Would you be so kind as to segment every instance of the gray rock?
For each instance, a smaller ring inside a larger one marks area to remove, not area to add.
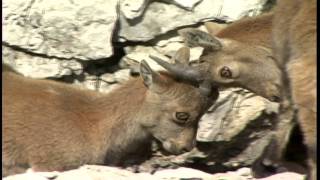
[[[59,78],[65,75],[71,75],[72,73],[79,74],[83,72],[83,67],[78,61],[70,59],[71,60],[62,60],[55,58],[47,58],[28,54],[20,51],[16,51],[8,47],[2,46],[2,55],[3,63],[7,64],[15,70],[25,76],[35,78],[43,78],[54,77]]]
[[[120,9],[124,16],[128,19],[133,19],[138,17],[141,16],[150,0],[120,0]]]
[[[127,46],[125,49],[126,55],[122,58],[120,62],[120,66],[123,68],[134,68],[138,69],[139,64],[142,60],[146,60],[153,69],[158,70],[164,70],[163,68],[156,63],[151,59],[150,60],[149,55],[153,55],[168,61],[168,62],[172,62],[171,61],[168,57],[173,57],[177,50],[184,46],[184,44],[183,40],[180,36],[176,35],[175,36],[162,38],[160,39],[154,39],[154,45],[152,46],[141,45],[133,46]],[[190,61],[194,61],[199,59],[199,58],[202,53],[203,49],[202,47],[192,47],[194,48],[190,48]]]
[[[201,171],[189,168],[180,168],[172,170],[173,169],[159,171],[152,175],[148,173],[134,173],[126,170],[113,167],[101,166],[89,165],[85,165],[80,168],[59,173],[55,172],[49,173],[51,172],[43,173],[26,173],[18,175],[10,176],[3,179],[6,180],[17,180],[28,179],[43,180],[47,180],[54,175],[54,180],[68,180],[72,179],[83,180],[98,180],[105,179],[128,180],[132,180],[136,179],[145,180],[168,180],[166,179],[175,180],[179,180],[185,178],[198,178],[203,180],[207,180],[211,179],[212,175]]]
[[[205,142],[218,141],[229,141],[238,134],[245,129],[248,124],[252,121],[256,120],[266,109],[276,109],[279,105],[275,103],[272,103],[266,99],[260,96],[256,96],[256,95],[246,90],[238,88],[230,89],[220,92],[220,96],[216,102],[201,119],[199,123],[199,127],[197,136],[197,140]]]
[[[196,5],[202,1],[203,0],[163,0],[161,1],[168,2],[174,4],[175,4],[180,7],[184,8],[188,10],[192,10]]]
[[[172,4],[166,4],[159,2],[153,2],[149,5],[144,14],[140,19],[133,22],[129,21],[122,15],[120,15],[120,28],[119,36],[121,41],[129,40],[130,41],[146,41],[152,39],[156,36],[177,28],[183,26],[190,25],[210,20],[217,19],[228,21],[233,21],[239,19],[244,16],[249,15],[255,15],[259,13],[263,6],[266,0],[249,0],[251,1],[243,0],[239,1],[225,0],[203,0],[194,7],[193,11],[186,10],[178,7]]]
[[[149,64],[152,69],[157,70],[164,70],[164,69],[150,58],[149,59],[149,55],[153,55],[158,57],[164,60],[171,62],[169,58],[164,55],[156,50],[154,47],[146,46],[141,46],[137,45],[139,46],[129,47],[125,48],[126,54],[121,60],[120,62],[120,66],[123,68],[139,68],[139,63],[143,60],[144,60]]]
[[[17,46],[31,52],[61,58],[78,58],[84,60],[89,60],[110,57],[113,53],[113,49],[111,43],[112,34],[117,17],[116,12],[116,5],[117,1],[111,0],[93,0],[61,1],[22,0],[14,0],[16,1],[5,0],[3,3],[3,32],[5,35],[2,41],[11,46]]]
[[[118,87],[122,84],[126,82],[130,77],[130,70],[128,69],[123,69],[118,71],[117,71],[113,74],[107,73],[100,76],[100,77],[92,75],[87,75],[89,74],[85,73],[85,78],[83,82],[75,81],[75,84],[81,88],[83,89],[87,89],[94,90],[94,91],[107,93],[113,90]]]
[[[265,178],[260,178],[256,180],[302,180],[306,179],[306,176],[304,175],[293,172],[283,172],[285,173],[281,173],[270,176]]]

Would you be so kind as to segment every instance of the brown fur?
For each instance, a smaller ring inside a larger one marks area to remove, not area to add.
[[[317,107],[316,96],[316,68],[317,64],[316,55],[316,39],[317,35],[316,30],[316,15],[317,9],[316,0],[308,0],[304,1],[300,0],[281,0],[276,7],[273,22],[273,36],[274,48],[276,56],[280,61],[284,72],[288,72],[286,76],[289,80],[291,89],[291,94],[295,104],[298,109],[298,121],[303,132],[304,136],[304,141],[308,148],[309,156],[309,165],[311,169],[310,175],[310,179],[315,180],[316,178],[316,125],[317,127],[316,118]]]
[[[225,38],[235,40],[244,44],[249,44],[253,46],[251,52],[247,51],[244,51],[244,54],[249,53],[256,54],[253,52],[261,46],[268,49],[272,49],[272,21],[274,16],[272,12],[255,17],[251,17],[242,19],[233,23],[224,29],[223,29],[217,33],[211,35],[221,38]],[[277,168],[284,168],[291,169],[285,165],[288,163],[284,161],[283,156],[292,130],[296,123],[293,118],[295,116],[294,112],[294,108],[292,104],[288,104],[287,107],[282,109],[278,117],[278,122],[276,126],[274,139],[271,144],[266,150],[266,154],[260,158],[265,159],[271,160],[275,164],[271,164],[272,166],[277,164]],[[284,88],[282,81],[282,74],[278,71],[281,70],[279,65],[280,63],[278,59],[274,58],[277,65],[270,68],[275,68],[277,72],[277,76],[272,80],[276,80],[277,84],[276,89],[278,89],[278,93],[280,94],[280,89]],[[255,176],[270,175],[266,171],[261,165],[259,160],[254,164],[253,168]],[[273,86],[266,86],[265,87],[266,83],[260,83],[265,86],[264,92],[259,95],[267,94],[268,91],[272,92],[276,90],[270,89],[267,88]],[[290,96],[282,96],[281,98],[284,103],[290,101]],[[262,67],[257,67],[259,71],[265,69]],[[259,79],[257,75],[256,79],[261,81],[259,82],[265,82]],[[249,69],[247,70],[250,72],[252,71]],[[256,59],[259,61],[262,59]]]
[[[273,57],[272,50],[272,21],[274,16],[273,12],[254,17],[245,18],[235,22],[222,29],[209,22],[205,24],[210,34],[214,39],[210,40],[218,40],[226,45],[221,49],[215,51],[209,48],[199,60],[204,64],[199,66],[204,69],[209,68],[209,73],[213,76],[212,81],[219,84],[224,87],[235,86],[241,86],[269,99],[275,95],[281,97],[283,104],[287,103],[286,108],[282,108],[278,118],[278,122],[276,126],[274,139],[271,144],[266,150],[266,152],[262,159],[267,159],[272,161],[279,169],[286,165],[283,161],[283,156],[292,130],[296,123],[293,118],[295,114],[293,105],[290,103],[290,97],[280,92],[283,87],[283,83],[281,67],[278,59]],[[225,79],[219,78],[219,69],[224,66],[240,66],[238,70],[242,77],[230,79]],[[258,176],[267,175],[259,159],[253,166],[254,174]],[[202,40],[210,39],[210,37],[202,37]],[[269,73],[274,75],[268,77]],[[250,59],[245,61],[242,59]],[[198,34],[196,31],[194,34]]]
[[[316,12],[316,1],[282,0],[274,12],[252,18],[247,18],[233,23],[226,28],[212,35],[221,38],[226,38],[238,41],[246,44],[259,45],[263,46],[267,48],[275,47],[275,60],[277,60],[278,68],[289,74],[283,76],[281,81],[285,83],[281,85],[283,90],[282,95],[283,102],[282,102],[280,119],[275,135],[275,144],[270,150],[268,159],[280,162],[288,140],[291,130],[295,124],[292,120],[293,115],[292,106],[290,102],[291,96],[286,94],[292,89],[292,95],[295,103],[299,110],[298,120],[303,132],[306,143],[308,147],[310,156],[309,165],[311,169],[311,175],[312,179],[316,179],[316,103]],[[289,80],[292,86],[286,84]]]
[[[217,32],[209,28],[213,27],[209,23],[205,24],[211,34],[208,34],[199,30],[189,29],[180,30],[180,33],[186,40],[188,44],[203,46],[205,49],[204,53],[200,58],[201,64],[198,66],[204,71],[208,71],[211,77],[212,82],[216,83],[222,87],[242,87],[266,98],[272,101],[279,101],[280,96],[281,76],[281,72],[276,61],[273,56],[271,48],[271,26],[273,14],[269,13],[258,17],[248,18],[237,21]],[[232,71],[232,78],[223,78],[220,73],[223,67],[226,67]]]
[[[173,153],[181,153],[191,149],[194,145],[194,139],[199,118],[217,97],[209,98],[200,94],[199,89],[187,84],[179,82],[166,73],[149,72],[145,76],[152,74],[152,80],[147,83],[139,78],[133,78],[117,89],[107,94],[94,92],[89,90],[81,90],[69,85],[48,80],[37,80],[23,77],[10,71],[3,71],[2,118],[3,123],[2,130],[2,171],[4,176],[22,172],[31,167],[34,171],[42,171],[65,170],[77,167],[84,164],[115,164],[128,153],[154,138],[162,142],[165,149]],[[175,112],[186,112],[191,115],[186,123],[177,124]]]
[[[271,48],[272,46],[272,39],[271,32],[273,13],[267,13],[262,15],[254,17],[250,17],[246,18],[236,21],[220,31],[215,34],[211,34],[221,38],[225,38],[234,40],[247,44],[258,46],[262,46],[267,48]]]

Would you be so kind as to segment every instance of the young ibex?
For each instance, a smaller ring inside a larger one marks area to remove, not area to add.
[[[280,92],[281,78],[281,72],[273,56],[271,48],[271,32],[272,14],[267,14],[257,18],[249,18],[233,23],[215,34],[211,34],[195,29],[189,28],[180,30],[179,33],[185,40],[188,46],[199,46],[204,47],[204,51],[199,61],[200,63],[199,68],[202,69],[198,79],[206,74],[211,78],[211,81],[219,86],[226,87],[232,86],[245,88],[272,101],[279,101],[281,96]],[[183,76],[186,74],[180,74]]]
[[[284,78],[289,81],[292,98],[298,110],[298,121],[304,135],[304,141],[308,149],[309,161],[308,163],[310,168],[309,179],[316,180],[316,155],[317,151],[316,134],[317,118],[316,85],[317,81],[316,78],[317,62],[316,51],[317,47],[316,43],[317,35],[317,0],[308,0],[304,1],[300,0],[280,0],[277,5],[274,12],[273,25],[273,44],[275,56],[279,61],[285,75]],[[282,108],[286,108],[283,105]]]
[[[196,29],[186,29],[180,30],[180,34],[185,38],[186,43],[190,46],[201,46],[205,48],[204,54],[200,58],[200,63],[197,68],[200,68],[200,72],[195,69],[191,74],[197,74],[199,82],[205,77],[210,78],[212,82],[224,87],[233,86],[239,86],[250,90],[259,95],[263,96],[272,101],[288,101],[288,97],[281,94],[282,78],[282,74],[279,63],[272,53],[272,25],[273,13],[268,13],[255,17],[245,18],[235,22],[222,29],[217,30],[217,26],[209,22],[205,24],[209,34]],[[294,116],[294,110],[291,104],[286,110],[282,111],[278,117],[279,121],[276,126],[274,139],[279,142],[276,146],[272,144],[266,151],[265,155],[255,163],[253,168],[255,175],[260,176],[268,175],[273,172],[268,172],[269,166],[272,168],[281,169],[288,164],[283,164],[283,156],[292,130],[295,125]],[[270,160],[269,154],[274,160],[274,164],[267,164],[260,160],[266,159]],[[184,68],[177,65],[176,68],[170,68],[174,72]],[[187,71],[183,70],[180,74],[185,77]],[[155,59],[158,63],[167,64],[163,61]]]
[[[186,43],[190,46],[201,46],[205,48],[204,54],[200,58],[200,73],[194,70],[193,74],[197,74],[199,82],[205,76],[209,76],[212,82],[224,87],[231,86],[239,86],[252,91],[259,95],[263,96],[272,101],[281,101],[281,111],[284,112],[284,116],[291,116],[293,113],[290,96],[287,95],[290,90],[286,84],[289,78],[291,83],[292,95],[295,102],[299,109],[299,123],[302,129],[311,159],[309,165],[312,170],[311,175],[315,180],[316,174],[316,81],[316,1],[282,0],[279,4],[275,12],[270,13],[257,17],[244,19],[234,23],[216,34],[210,34],[194,29],[185,29],[180,31],[181,36],[185,38]],[[275,149],[270,153],[268,158],[279,161],[281,157],[291,130],[293,126],[292,120],[288,119],[283,120],[279,117],[280,122],[275,133],[276,138],[274,139],[277,145],[273,146]],[[184,68],[176,66],[172,71]],[[286,63],[287,70],[283,69]],[[284,74],[288,70],[288,75]],[[180,76],[185,76],[182,72]],[[160,62],[165,65],[166,63]]]
[[[89,90],[81,90],[69,85],[48,80],[37,80],[23,77],[5,69],[2,73],[3,77],[2,125],[2,171],[4,176],[22,172],[29,168],[35,171],[59,171],[74,168],[84,164],[112,164],[116,162],[129,152],[133,151],[138,147],[154,138],[160,141],[166,150],[175,154],[181,153],[191,150],[195,143],[195,136],[198,120],[219,94],[216,89],[210,87],[207,83],[197,84],[199,87],[180,81],[174,74],[153,71],[143,60],[140,66],[141,78],[134,78],[108,94],[94,92]],[[175,61],[187,62],[189,58],[189,49],[182,47],[175,56]]]

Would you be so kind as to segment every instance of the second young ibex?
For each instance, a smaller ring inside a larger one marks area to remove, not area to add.
[[[317,0],[308,0],[304,1],[300,0],[279,0],[274,12],[273,25],[273,45],[275,56],[279,60],[282,71],[286,74],[282,77],[289,83],[285,93],[291,92],[291,95],[295,105],[298,110],[298,121],[304,135],[304,141],[308,150],[309,160],[308,164],[310,169],[309,179],[313,180],[317,179],[316,173],[317,153],[317,135],[316,131],[317,123],[317,95],[316,91],[317,77],[317,46],[316,42],[317,36]],[[283,104],[282,108],[286,108]]]
[[[206,75],[210,77],[211,81],[221,87],[242,87],[266,98],[272,101],[280,101],[281,96],[280,92],[281,78],[281,72],[272,53],[271,32],[272,14],[267,14],[257,18],[248,18],[234,23],[214,34],[210,34],[197,29],[189,28],[180,30],[179,33],[185,40],[186,44],[189,46],[200,46],[204,48],[204,51],[199,60],[202,73],[199,73],[199,78]],[[210,33],[210,26],[206,26],[209,30]]]
[[[217,32],[216,27],[208,22],[206,25],[209,33],[191,28],[180,30],[180,34],[185,40],[187,45],[204,47],[204,53],[200,58],[199,71],[194,70],[193,74],[197,74],[199,82],[205,77],[222,87],[239,86],[252,91],[272,101],[279,101],[283,104],[291,101],[290,96],[284,94],[289,92],[289,88],[284,86],[284,82],[288,81],[283,74],[285,72],[282,68],[285,60],[279,54],[285,56],[284,52],[292,52],[292,54],[299,56],[307,55],[311,59],[297,63],[289,63],[289,68],[296,72],[302,66],[300,74],[291,72],[291,79],[294,79],[293,85],[298,84],[302,84],[297,87],[292,86],[293,91],[303,91],[308,94],[307,87],[310,91],[310,94],[305,96],[296,94],[295,101],[299,101],[299,97],[311,103],[310,107],[298,102],[299,104],[310,108],[304,108],[299,114],[300,118],[299,123],[302,128],[306,143],[310,146],[311,156],[315,157],[315,140],[316,136],[315,131],[316,127],[315,118],[316,107],[315,102],[315,70],[316,66],[315,55],[315,32],[316,28],[315,11],[315,2],[303,3],[299,11],[299,5],[280,5],[275,23],[273,22],[274,16],[274,12],[255,17],[247,18],[237,21]],[[294,112],[293,107],[290,102],[286,109],[282,108],[278,123],[275,132],[275,137],[265,158],[275,162],[275,166],[280,167],[278,163],[280,163],[291,132],[296,122],[293,120]],[[278,17],[282,11],[286,12],[301,11],[300,15],[295,18],[300,18],[295,28],[302,29],[303,24],[298,24],[303,22],[302,17],[308,19],[307,29],[300,32],[292,27],[291,29],[284,32],[281,27],[285,27],[289,28],[289,19],[285,20]],[[277,34],[274,38],[277,43],[278,55],[273,53],[273,47],[272,34]],[[291,37],[293,40],[307,38],[300,43],[296,40],[293,45],[287,45]],[[183,67],[170,68],[174,73]],[[311,10],[305,16],[301,15],[307,9]],[[312,159],[313,163],[310,167],[315,167],[315,158]],[[306,70],[310,70],[310,74],[306,75]],[[292,34],[290,38],[283,35]],[[304,77],[301,81],[294,80]],[[280,26],[276,21],[282,21]],[[307,83],[304,89],[302,83]],[[277,24],[273,30],[273,23]],[[284,88],[288,92],[281,92]],[[306,120],[307,115],[312,117]],[[313,67],[308,68],[308,64]],[[165,62],[159,62],[165,65]],[[180,73],[182,77],[185,74]],[[286,7],[290,9],[284,9]]]
[[[3,68],[2,115],[2,176],[23,172],[30,167],[34,171],[60,171],[78,167],[84,164],[114,164],[130,152],[154,138],[160,141],[165,149],[171,153],[178,154],[191,150],[195,143],[195,136],[198,120],[206,110],[218,96],[218,92],[207,83],[202,83],[195,86],[181,81],[173,74],[162,72],[154,72],[144,60],[140,65],[141,78],[134,78],[108,94],[94,92],[89,90],[81,90],[69,85],[48,80],[37,80],[24,77],[9,70]],[[176,62],[186,63],[189,59],[189,48],[181,48],[175,57]]]

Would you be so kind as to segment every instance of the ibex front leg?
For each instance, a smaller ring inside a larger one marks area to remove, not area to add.
[[[283,103],[280,108],[279,116],[278,116],[277,120],[270,144],[268,145],[260,159],[255,162],[253,166],[254,177],[264,177],[274,173],[282,172],[287,170],[283,163],[284,159],[283,159],[289,140],[292,131],[297,122],[294,119],[295,114],[295,109],[291,103]]]

